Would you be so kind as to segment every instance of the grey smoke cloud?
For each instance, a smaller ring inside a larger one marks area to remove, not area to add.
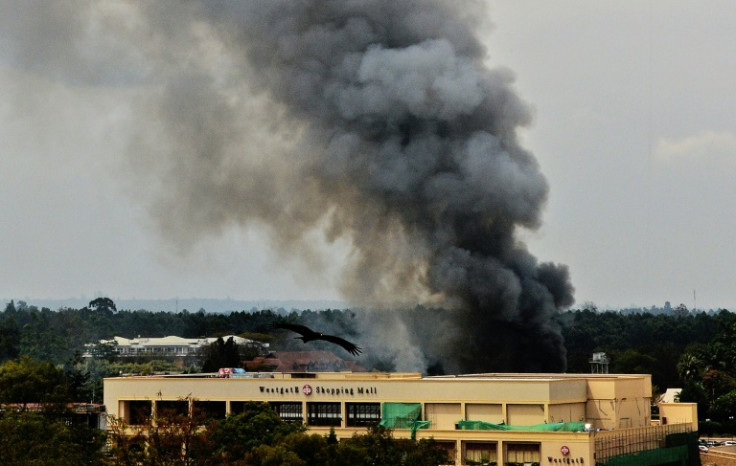
[[[386,307],[418,302],[446,306],[455,312],[435,325],[385,325],[382,341],[407,343],[406,334],[416,331],[416,345],[450,371],[561,370],[565,368],[563,343],[554,319],[558,310],[574,302],[566,266],[539,263],[516,238],[518,228],[537,228],[549,188],[533,156],[519,145],[516,130],[532,121],[529,109],[513,91],[513,75],[508,69],[487,67],[485,50],[475,34],[486,14],[480,1],[338,1],[274,0],[233,2],[226,1],[126,3],[70,2],[61,9],[26,8],[25,17],[38,22],[29,33],[11,32],[14,63],[30,70],[52,70],[67,81],[93,86],[126,84],[136,89],[130,104],[137,118],[130,124],[130,171],[136,181],[130,192],[146,201],[162,232],[182,251],[202,237],[247,224],[267,229],[275,249],[284,255],[297,254],[318,271],[322,260],[311,244],[310,233],[321,230],[329,241],[346,240],[351,250],[341,286],[344,296],[359,305]],[[405,368],[424,359],[413,352],[399,364]],[[397,353],[408,354],[396,344]]]

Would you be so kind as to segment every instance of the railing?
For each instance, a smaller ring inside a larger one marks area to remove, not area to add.
[[[595,432],[595,458],[597,462],[604,462],[615,457],[665,447],[666,437],[672,434],[689,433],[693,431],[693,424],[689,423],[671,424],[638,428],[621,430]]]

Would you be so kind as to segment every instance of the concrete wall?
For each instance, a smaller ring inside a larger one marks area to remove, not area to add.
[[[697,403],[659,403],[660,419],[660,423],[673,423],[692,423],[696,431],[698,429],[697,408]]]
[[[466,406],[465,420],[470,420],[487,422],[497,424],[504,422],[503,404],[487,404],[467,403]]]
[[[568,404],[548,405],[549,417],[547,422],[553,423],[562,422],[578,422],[586,420],[586,413],[585,404],[581,403],[566,403]]]
[[[541,424],[545,422],[545,412],[544,405],[538,404],[507,404],[507,417],[506,424],[521,426]]]
[[[450,430],[454,429],[457,422],[462,419],[462,412],[460,403],[425,403],[425,415],[424,419],[431,421],[431,427],[435,429]]]

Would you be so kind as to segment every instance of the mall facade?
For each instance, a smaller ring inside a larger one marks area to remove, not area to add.
[[[563,464],[618,465],[694,464],[693,455],[697,455],[697,412],[695,403],[665,403],[659,405],[659,420],[652,420],[652,392],[650,375],[592,374],[482,374],[426,377],[416,373],[267,373],[233,374],[226,378],[203,374],[195,375],[137,376],[107,378],[104,382],[104,402],[109,415],[122,419],[129,425],[141,424],[164,413],[203,413],[210,417],[223,417],[239,412],[247,401],[268,402],[285,421],[305,423],[311,432],[326,434],[332,429],[341,440],[366,431],[367,426],[378,423],[391,428],[395,438],[432,438],[448,452],[448,464],[547,465]]]

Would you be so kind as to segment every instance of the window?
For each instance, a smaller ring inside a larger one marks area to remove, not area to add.
[[[141,425],[146,424],[151,416],[151,402],[142,400],[133,400],[124,402],[127,413],[125,421],[131,425]]]
[[[511,463],[540,463],[540,448],[539,444],[533,444],[511,443],[506,445],[506,462]]]
[[[189,413],[189,402],[185,400],[181,401],[162,401],[160,400],[156,402],[156,418],[166,419],[172,421],[179,421],[183,418],[188,417]]]
[[[474,464],[483,465],[494,464],[497,460],[497,446],[495,442],[466,442],[465,446],[463,464]]]
[[[202,421],[216,419],[222,419],[226,417],[226,401],[201,401],[195,400],[193,403],[193,417],[198,421]]]
[[[351,427],[356,426],[367,426],[379,423],[381,421],[380,408],[380,403],[346,403],[347,425]]]
[[[296,422],[303,423],[302,402],[272,402],[270,404],[282,420],[286,422]]]
[[[308,425],[317,426],[341,426],[341,408],[340,403],[307,403],[308,419]]]

